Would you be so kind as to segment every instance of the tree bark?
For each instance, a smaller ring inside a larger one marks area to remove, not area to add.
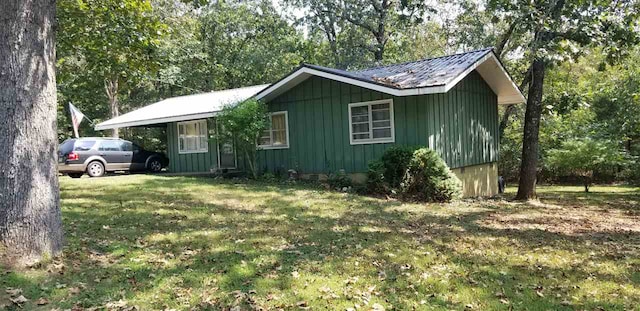
[[[115,79],[111,79],[105,80],[105,91],[108,98],[111,117],[112,118],[119,116],[119,103],[118,99],[119,83],[117,78]],[[119,129],[115,127],[112,131],[112,137],[119,138]]]
[[[518,193],[515,198],[519,200],[536,199],[536,194],[537,169],[539,146],[539,137],[540,119],[542,111],[542,100],[545,70],[545,61],[541,58],[536,58],[533,62],[531,69],[531,79],[529,87],[525,117],[522,156]]]
[[[55,47],[54,40],[55,0],[3,0],[0,6],[0,119],[0,145],[3,149],[0,153],[0,259],[7,264],[22,266],[32,264],[44,258],[58,255],[62,250],[63,236],[59,200],[59,192],[57,170],[57,145],[56,121],[57,109],[55,71]]]
[[[502,59],[502,55],[506,46],[512,35],[517,25],[515,21],[510,24],[510,25],[506,32],[502,35],[495,48],[494,51],[499,58]]]

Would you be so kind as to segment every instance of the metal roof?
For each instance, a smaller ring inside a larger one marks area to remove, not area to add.
[[[245,100],[252,97],[262,100],[268,101],[292,88],[312,76],[318,76],[397,96],[408,96],[425,94],[446,93],[471,72],[476,70],[498,97],[498,104],[508,104],[521,103],[526,100],[490,47],[485,49],[404,63],[376,67],[355,71],[349,71],[307,64],[303,64],[288,75],[271,85],[267,84],[200,94],[170,98],[133,111],[101,123],[95,126],[96,130],[102,130],[122,127],[147,125],[212,117],[226,105]]]
[[[481,50],[409,62],[376,67],[355,71],[348,71],[307,64],[304,64],[304,66],[368,82],[395,88],[400,89],[406,89],[446,85],[450,80],[454,79],[479,60],[491,52],[491,48],[481,49]]]
[[[165,99],[98,124],[95,127],[96,130],[101,130],[134,126],[139,126],[171,122],[190,120],[211,117],[221,110],[225,105],[232,104],[248,99],[268,86],[268,84],[212,92],[192,95],[182,96]]]
[[[499,103],[504,104],[519,103],[524,102],[524,97],[494,53],[492,47],[479,50],[403,63],[376,67],[355,71],[349,71],[307,64],[303,64],[289,75],[257,94],[258,99],[270,100],[301,82],[312,76],[319,76],[371,89],[396,96],[407,96],[424,94],[443,93],[448,91],[473,70],[477,70],[498,96]]]

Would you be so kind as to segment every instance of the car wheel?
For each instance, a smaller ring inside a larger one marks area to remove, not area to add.
[[[87,167],[87,174],[91,177],[100,177],[104,175],[105,173],[105,168],[103,164],[101,162],[97,161],[92,161]]]
[[[147,166],[148,171],[155,173],[160,172],[162,169],[162,164],[160,160],[156,158],[152,158],[148,163],[148,168]]]
[[[72,178],[81,178],[83,174],[84,173],[69,173],[68,176]]]

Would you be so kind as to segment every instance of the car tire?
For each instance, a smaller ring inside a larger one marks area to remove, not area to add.
[[[83,173],[68,173],[68,176],[75,179],[80,178],[82,177]]]
[[[156,173],[160,172],[162,169],[162,162],[157,158],[152,158],[148,160],[147,169],[149,172]]]
[[[104,176],[105,172],[105,166],[99,161],[93,161],[88,164],[86,169],[87,173],[90,177],[99,177]]]

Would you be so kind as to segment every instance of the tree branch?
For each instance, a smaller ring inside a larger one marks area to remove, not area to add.
[[[516,27],[517,23],[518,22],[514,21],[510,25],[506,32],[503,34],[494,51],[498,56],[500,58],[502,58],[502,54],[506,45],[510,39]]]

